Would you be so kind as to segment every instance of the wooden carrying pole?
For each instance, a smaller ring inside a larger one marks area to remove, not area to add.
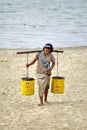
[[[27,51],[17,52],[17,54],[25,54],[32,53],[41,52],[43,50],[35,50],[31,51]],[[64,52],[60,50],[53,50],[53,52],[62,53]]]

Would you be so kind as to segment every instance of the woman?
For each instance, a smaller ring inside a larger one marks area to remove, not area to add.
[[[28,67],[32,65],[37,61],[36,73],[37,81],[39,87],[38,91],[40,100],[40,102],[39,106],[42,106],[43,104],[43,95],[44,97],[44,102],[47,102],[47,98],[48,94],[49,84],[50,80],[51,72],[55,65],[55,59],[52,53],[53,52],[53,48],[52,44],[48,43],[43,47],[43,51],[40,52],[36,54],[35,58],[29,63],[25,66]]]

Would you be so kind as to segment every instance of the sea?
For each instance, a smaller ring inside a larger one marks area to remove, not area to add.
[[[39,48],[43,47],[46,43],[50,43],[53,44],[53,47],[66,47],[87,46],[87,0],[0,0],[0,48],[10,48],[14,49],[19,48]]]

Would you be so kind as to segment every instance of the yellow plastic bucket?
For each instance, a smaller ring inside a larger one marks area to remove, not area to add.
[[[34,78],[31,78],[26,77],[22,78],[21,86],[22,84],[21,89],[21,93],[24,95],[28,95],[26,96],[30,95],[33,95],[34,93],[34,80],[35,82]]]
[[[51,92],[57,94],[63,94],[64,92],[64,77],[57,76],[53,76],[55,77],[52,77],[51,86]]]

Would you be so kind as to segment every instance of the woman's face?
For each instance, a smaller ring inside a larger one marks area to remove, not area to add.
[[[51,53],[50,50],[51,49],[45,48],[44,49],[44,54],[47,55]]]

